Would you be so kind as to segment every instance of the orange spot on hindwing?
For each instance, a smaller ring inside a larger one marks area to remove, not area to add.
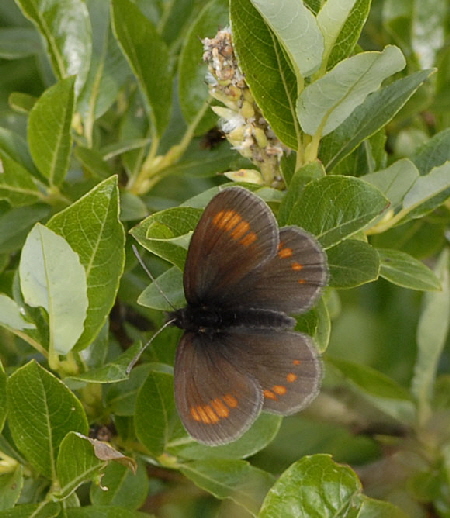
[[[216,398],[210,401],[208,404],[204,405],[191,406],[190,411],[191,417],[196,421],[205,424],[217,424],[220,420],[228,418],[230,414],[230,409],[238,407],[238,401],[236,397],[231,394],[226,394],[220,398]]]

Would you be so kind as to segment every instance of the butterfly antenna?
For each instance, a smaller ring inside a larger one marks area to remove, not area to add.
[[[175,321],[175,319],[172,319],[167,322],[157,331],[156,331],[153,335],[147,342],[133,359],[128,366],[126,370],[126,373],[128,376],[132,369],[140,358],[142,354],[153,341],[161,332]]]
[[[149,277],[155,285],[160,293],[173,310],[177,310],[176,309],[171,302],[167,296],[161,288],[158,283],[154,276],[151,273],[147,267],[139,253],[139,252],[137,248],[133,243],[132,248],[134,253],[140,264]],[[160,330],[164,329],[165,325],[164,327]]]

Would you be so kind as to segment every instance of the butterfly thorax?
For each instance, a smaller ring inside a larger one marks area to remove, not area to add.
[[[185,308],[173,311],[170,315],[174,325],[184,330],[199,333],[214,334],[232,328],[241,327],[277,329],[283,329],[292,328],[295,324],[295,320],[282,312],[266,309],[241,308],[228,309],[220,307],[203,304],[196,305],[192,304],[188,304]]]

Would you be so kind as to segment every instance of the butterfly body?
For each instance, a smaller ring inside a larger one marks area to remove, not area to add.
[[[307,311],[317,299],[327,280],[326,256],[315,238],[298,227],[278,228],[273,214],[264,202],[248,191],[238,186],[223,189],[208,205],[193,234],[188,251],[184,274],[184,290],[188,306],[171,313],[172,323],[185,331],[178,346],[175,363],[175,399],[179,414],[186,429],[198,441],[211,445],[224,444],[240,437],[251,425],[262,410],[283,415],[291,414],[307,406],[317,394],[321,376],[321,365],[312,340],[308,335],[291,331],[296,320],[288,315]]]

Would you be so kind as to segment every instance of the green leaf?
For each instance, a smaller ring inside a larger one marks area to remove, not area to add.
[[[411,159],[419,170],[421,175],[425,175],[430,172],[433,168],[441,165],[450,160],[450,128],[447,128],[433,136],[432,138],[423,145]]]
[[[27,304],[33,307],[42,307],[47,311],[49,319],[50,353],[67,354],[75,344],[82,333],[88,305],[86,279],[86,274],[79,257],[65,240],[41,224],[37,224],[28,236],[22,252],[19,270],[22,293]]]
[[[3,510],[9,509],[15,506],[19,498],[22,491],[24,482],[23,477],[23,467],[19,464],[12,470],[14,471],[6,472],[0,475],[0,510]],[[5,390],[3,386],[1,390]],[[0,512],[1,517],[1,511]]]
[[[9,509],[4,511],[0,511],[0,518],[55,518],[60,516],[61,508],[59,503],[45,501],[38,504],[26,504],[18,505],[12,509]]]
[[[3,171],[0,175],[0,198],[6,200],[14,207],[19,207],[33,204],[42,200],[42,194],[36,184],[35,180],[28,171],[17,162],[6,156],[1,157],[1,151],[0,154]]]
[[[252,0],[252,2],[259,11],[276,36],[289,57],[298,77],[308,77],[320,67],[322,61],[324,49],[324,38],[313,14],[300,0],[286,0],[281,3],[265,0]]]
[[[139,392],[136,403],[135,426],[137,436],[142,443],[153,456],[158,456],[163,453],[174,432],[175,427],[178,425],[173,392],[173,375],[161,372],[151,372],[146,381]]]
[[[367,243],[363,241],[352,239],[348,239],[327,250],[330,273],[329,285],[336,288],[345,289],[352,288],[376,280],[378,277],[380,269],[380,263],[379,256],[376,250]]]
[[[18,163],[22,168],[39,178],[41,177],[39,172],[36,168],[29,152],[27,143],[19,134],[15,133],[8,129],[0,127],[0,157],[3,161],[6,158]]]
[[[331,53],[328,52],[329,56],[327,63],[327,70],[331,69],[339,62],[350,55],[354,50],[366,21],[371,7],[371,0],[353,0],[350,10],[342,24],[331,48]],[[338,20],[343,18],[339,11],[340,2],[337,0],[333,2],[326,2],[323,7],[318,16],[318,24],[322,25],[321,18],[322,10],[327,9],[327,11],[337,11]],[[333,17],[329,16],[327,22],[327,27],[333,28]],[[323,27],[321,27],[322,32],[324,33]],[[329,37],[325,36],[326,39],[330,39]],[[330,9],[327,8],[330,3]]]
[[[73,380],[91,383],[113,383],[128,379],[128,367],[139,353],[142,347],[140,343],[136,343],[115,359],[100,367],[92,369],[85,373],[75,375],[65,378],[65,382],[69,382],[69,380]]]
[[[231,443],[214,447],[203,445],[192,440],[186,444],[180,439],[179,444],[169,445],[168,451],[173,454],[182,458],[195,460],[218,459],[240,459],[252,456],[272,442],[279,430],[282,421],[282,417],[262,412],[255,422],[248,431],[243,434],[239,439]]]
[[[7,378],[2,364],[0,361],[0,433],[3,429],[6,418],[7,413],[6,406],[7,401],[6,396],[6,388]],[[2,507],[0,504],[0,510]],[[1,491],[0,494],[1,496]]]
[[[145,502],[149,489],[149,479],[146,472],[146,466],[141,460],[135,473],[134,473],[126,466],[117,462],[111,462],[107,467],[102,478],[102,487],[96,486],[91,486],[91,500],[92,504],[102,506],[121,506],[126,509],[139,509]],[[107,492],[103,489],[108,488]]]
[[[7,387],[9,424],[15,444],[21,452],[37,471],[49,478],[55,478],[55,469],[56,455],[60,444],[69,431],[77,431],[85,435],[88,430],[87,420],[81,403],[63,383],[36,363],[32,361],[12,374],[8,380]]]
[[[440,256],[435,268],[435,273],[442,286],[441,291],[425,293],[424,302],[417,330],[417,340],[418,350],[413,379],[411,385],[411,390],[418,403],[421,422],[429,418],[430,405],[434,387],[438,363],[444,347],[450,324],[450,284],[449,280],[450,264],[448,249],[444,249]]]
[[[31,154],[36,165],[42,174],[48,180],[49,186],[59,186],[64,179],[68,169],[72,144],[71,127],[74,104],[74,76],[62,80],[47,90],[35,104],[29,115],[28,128],[28,140]]]
[[[162,274],[143,291],[139,297],[137,302],[143,306],[166,311],[171,311],[175,307],[180,307],[186,304],[183,287],[183,273],[178,267],[172,267]]]
[[[0,294],[0,324],[11,330],[17,330],[21,331],[27,329],[35,329],[36,326],[24,317],[24,313],[15,301],[3,294]]]
[[[148,250],[165,259],[181,269],[183,268],[190,237],[192,231],[195,227],[200,217],[201,213],[199,209],[188,207],[178,207],[159,212],[148,217],[138,225],[131,230],[131,234],[136,238],[138,242]]]
[[[132,3],[128,0],[113,0],[112,18],[115,35],[126,57],[138,80],[151,111],[151,116],[155,134],[160,137],[169,121],[171,105],[172,85],[168,51],[166,45],[162,40],[155,28],[149,20],[141,11],[137,5]]]
[[[393,283],[406,288],[418,290],[440,290],[441,286],[439,281],[435,274],[424,264],[406,253],[400,251],[388,249],[377,249],[381,260],[380,275]]]
[[[402,211],[406,213],[405,217],[401,221],[402,223],[422,216],[440,206],[450,195],[450,162],[446,162],[440,166],[435,167],[425,176],[420,176],[406,195],[403,200]]]
[[[77,433],[71,432],[66,435],[60,445],[56,466],[57,474],[60,486],[58,493],[58,497],[62,499],[66,498],[82,484],[93,479],[98,474],[105,463],[100,460],[95,456],[93,446],[84,438]]]
[[[224,0],[212,0],[205,5],[190,28],[184,39],[184,44],[180,54],[178,70],[178,89],[180,106],[184,117],[188,125],[198,121],[199,114],[209,105],[211,101],[205,79],[207,68],[206,64],[200,65],[203,53],[203,48],[199,37],[213,37],[217,31],[218,27],[225,27],[228,23],[228,2]],[[208,110],[207,116],[202,118],[202,123],[196,126],[196,133],[200,134],[208,130],[214,123],[217,117],[212,110]]]
[[[357,106],[363,103],[367,96],[379,88],[383,80],[402,69],[405,65],[405,60],[400,50],[393,46],[388,46],[381,52],[365,52],[349,58],[341,62],[333,69],[320,79],[307,86],[300,96],[297,103],[297,111],[298,119],[304,132],[310,135],[318,133],[323,136],[331,132],[347,119]]]
[[[362,492],[362,486],[356,474],[347,466],[337,464],[327,455],[307,456],[290,466],[281,476],[270,490],[265,500],[258,518],[272,518],[284,516],[309,517],[313,518],[338,517],[355,518],[364,516],[375,518],[406,518],[405,514],[393,505],[367,498]],[[367,514],[370,507],[371,514]]]
[[[32,206],[9,209],[8,211],[0,211],[0,253],[9,253],[17,251],[24,243],[29,232],[36,222],[40,221],[48,217],[50,210],[48,206],[41,204],[37,204]]]
[[[40,43],[39,36],[33,28],[29,27],[2,27],[0,30],[0,57],[4,59],[20,59],[37,53],[40,48]]]
[[[85,3],[81,0],[16,0],[24,15],[37,27],[45,42],[47,52],[50,58],[55,75],[61,79],[70,76],[77,76],[75,90],[79,92],[85,81],[90,66],[91,44],[91,31],[89,17]]]
[[[364,102],[354,110],[350,116],[334,131],[322,140],[320,146],[320,158],[328,172],[330,171],[344,158],[348,155],[362,142],[382,128],[388,123],[433,71],[424,70],[393,82],[368,96]]]
[[[55,215],[48,223],[48,227],[65,238],[73,249],[77,252],[86,271],[87,283],[87,292],[89,304],[83,333],[79,339],[76,348],[80,350],[90,344],[97,335],[105,322],[114,303],[124,265],[124,230],[118,218],[119,200],[116,175],[99,184],[92,190],[69,207]]]
[[[336,367],[357,390],[362,396],[378,409],[402,423],[408,426],[412,425],[415,421],[416,417],[416,410],[411,398],[409,392],[396,382],[385,375],[369,367],[352,362],[335,358],[327,357],[327,362]]]
[[[180,471],[198,486],[212,494],[217,498],[223,499],[228,498],[246,509],[252,516],[256,516],[260,507],[265,494],[273,482],[273,476],[259,469],[252,466],[246,461],[238,460],[224,459],[222,460],[199,460],[184,464],[180,466]]]
[[[349,177],[337,177],[329,176],[308,183],[299,195],[287,220],[287,224],[294,224],[302,227],[316,236],[324,248],[329,248],[339,243],[346,238],[367,227],[387,206],[388,202],[378,189],[360,179]]]
[[[131,74],[129,67],[111,31],[110,14],[110,2],[100,2],[96,0],[87,0],[86,5],[89,12],[90,23],[92,27],[92,51],[89,70],[83,89],[80,93],[77,106],[80,113],[84,116],[85,133],[91,140],[94,121],[106,112],[116,100],[119,90],[129,78]]]
[[[411,188],[419,176],[419,173],[415,165],[407,158],[396,161],[387,168],[364,176],[363,179],[378,188],[384,194],[391,204],[391,208],[398,207],[402,202],[406,194]]]
[[[70,518],[91,518],[95,516],[95,518],[149,518],[149,516],[154,516],[147,513],[143,513],[133,510],[131,511],[123,507],[115,506],[101,506],[98,505],[94,506],[88,506],[80,508],[65,508],[65,517]]]
[[[295,113],[295,102],[298,94],[297,89],[297,81],[289,61],[276,37],[267,26],[262,17],[249,0],[230,0],[230,16],[233,29],[233,43],[238,56],[239,64],[245,75],[246,80],[257,103],[279,139],[287,146],[296,150],[298,146],[298,124]]]

